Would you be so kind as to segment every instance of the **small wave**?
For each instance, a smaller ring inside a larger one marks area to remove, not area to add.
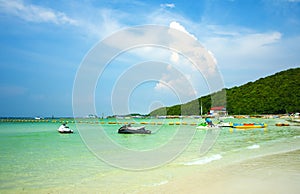
[[[205,157],[198,160],[193,161],[184,163],[184,165],[201,165],[209,163],[216,160],[219,160],[223,157],[219,154],[215,154],[217,155],[213,155],[209,157]]]
[[[300,136],[294,136],[293,138],[298,139],[296,138],[300,138]]]
[[[159,182],[146,185],[147,186],[151,187],[163,185],[168,183],[168,181],[166,180],[162,180],[164,181]]]
[[[248,145],[247,149],[256,149],[260,148],[260,145],[256,144],[253,145],[249,146]]]

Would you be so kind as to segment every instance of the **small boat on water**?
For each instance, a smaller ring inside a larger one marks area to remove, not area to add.
[[[205,122],[201,123],[195,128],[204,130],[213,129],[219,128],[219,126],[212,125],[212,126],[209,125]]]
[[[206,129],[213,128],[228,127],[232,127],[232,123],[230,122],[226,122],[220,121],[216,124],[213,124],[212,121],[210,125],[209,126],[208,122],[203,122],[197,125],[199,126],[195,127],[198,129]]]
[[[123,134],[151,134],[151,131],[150,130],[146,130],[145,127],[146,126],[137,127],[133,127],[129,124],[130,125],[123,125],[120,129],[119,127],[118,133]]]
[[[69,128],[66,124],[63,124],[57,129],[59,133],[73,133],[73,130]]]
[[[205,122],[200,123],[196,128],[199,129],[208,129],[210,126]]]
[[[230,122],[221,122],[216,125],[219,127],[232,127],[232,123]]]
[[[267,124],[263,123],[233,123],[232,126],[234,128],[246,129],[251,128],[263,128],[267,127]]]
[[[292,114],[287,120],[287,121],[296,123],[300,123],[300,113],[294,113],[296,114]]]
[[[215,126],[198,126],[195,128],[202,130],[207,130],[214,129],[218,129],[221,127]]]

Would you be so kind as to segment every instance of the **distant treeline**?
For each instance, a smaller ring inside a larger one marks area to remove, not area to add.
[[[275,74],[258,80],[254,82],[250,82],[242,86],[225,89],[219,93],[226,91],[226,107],[229,114],[233,115],[244,114],[248,115],[263,114],[282,114],[294,112],[300,112],[300,68],[296,68],[280,72]],[[196,114],[200,114],[201,101],[202,105],[203,114],[206,114],[210,110],[212,98],[216,93],[214,94],[205,96],[184,104],[160,108],[153,111],[149,114],[154,116],[159,115],[186,115],[185,112],[189,113],[189,111],[183,111],[186,110],[192,110],[191,113]],[[220,105],[225,103],[223,101]],[[215,105],[219,103],[214,103]]]

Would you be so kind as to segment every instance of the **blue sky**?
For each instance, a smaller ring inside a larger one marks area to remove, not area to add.
[[[300,66],[300,0],[272,0],[252,1],[248,0],[184,1],[122,1],[118,0],[104,1],[83,0],[79,1],[59,1],[0,0],[0,46],[1,50],[0,59],[0,116],[72,116],[72,95],[73,85],[77,70],[87,54],[97,43],[113,33],[128,27],[149,24],[169,26],[173,24],[197,39],[206,49],[210,51],[217,61],[217,66],[223,78],[225,87],[229,88],[247,83],[283,70]],[[146,82],[133,90],[129,99],[130,112],[146,113],[158,106],[175,104],[179,101],[169,88],[163,91],[158,83],[180,84],[180,80],[163,74],[161,80],[166,82],[152,81]],[[109,115],[117,112],[111,111],[111,92],[116,84],[115,80],[133,63],[137,63],[146,55],[139,55],[133,51],[124,54],[114,61],[106,70],[106,74],[101,77],[95,92],[95,102],[98,115]],[[209,93],[203,84],[194,85],[195,92],[198,97]],[[188,71],[182,70],[183,75],[190,76]],[[127,60],[128,66],[119,66]],[[200,84],[204,81],[198,80]]]

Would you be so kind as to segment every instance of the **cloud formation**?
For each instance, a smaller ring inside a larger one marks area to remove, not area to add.
[[[25,4],[23,1],[19,0],[10,0],[8,1],[4,0],[0,0],[0,9],[4,12],[11,15],[18,17],[26,21],[40,23],[47,22],[57,24],[64,24],[77,25],[77,21],[67,16],[65,13],[53,10],[52,9],[39,6],[31,4]]]
[[[191,33],[187,31],[185,27],[180,23],[175,21],[171,21],[169,25],[170,29],[168,35],[175,40],[168,46],[171,48],[181,48],[178,50],[170,50],[169,59],[169,64],[167,69],[167,73],[163,74],[159,81],[155,86],[155,90],[163,92],[168,91],[168,87],[173,88],[177,88],[178,94],[185,96],[187,100],[192,100],[195,96],[206,93],[219,90],[221,89],[223,81],[219,79],[217,75],[218,73],[216,66],[217,62],[212,53],[204,48],[197,42],[197,38]],[[190,38],[179,33],[177,32],[180,31],[188,35]],[[180,75],[173,73],[174,69],[180,73]],[[214,81],[217,80],[220,84]],[[175,31],[171,29],[177,29]],[[191,87],[186,87],[189,85]]]
[[[166,3],[164,4],[160,4],[160,7],[165,8],[175,8],[175,4],[173,3]]]
[[[184,26],[182,26],[179,22],[173,21],[169,24],[169,27],[183,32],[194,38],[196,40],[198,39],[192,34],[187,31]]]

